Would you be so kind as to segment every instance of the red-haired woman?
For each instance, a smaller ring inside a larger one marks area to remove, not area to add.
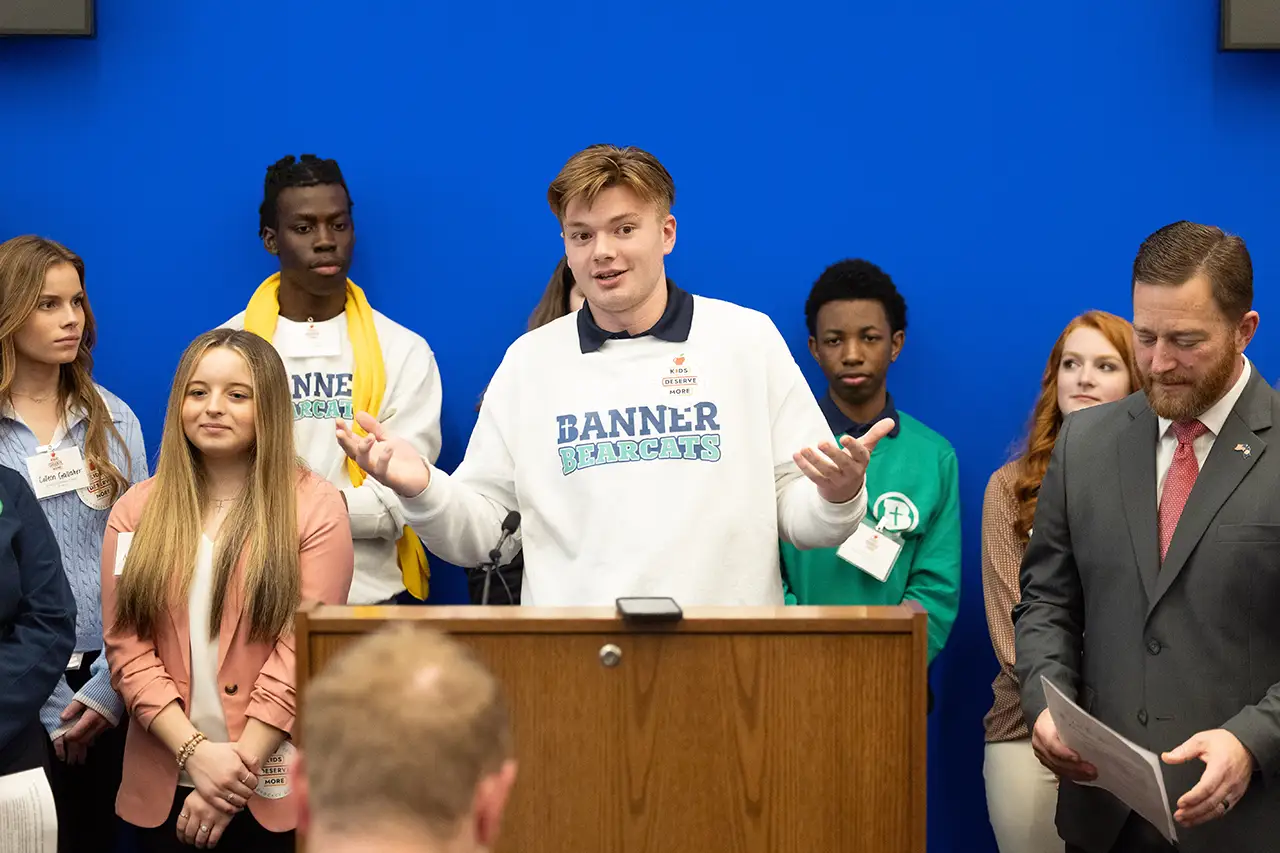
[[[1132,328],[1128,322],[1107,312],[1091,311],[1073,319],[1058,337],[1048,360],[1023,453],[993,473],[985,493],[982,532],[982,573],[986,611],[992,644],[1001,668],[993,684],[994,703],[984,720],[986,742],[984,768],[989,816],[1001,853],[1046,853],[1065,849],[1055,827],[1057,778],[1035,758],[1020,703],[1018,682],[1014,671],[1015,649],[1011,610],[1020,598],[1019,569],[1030,536],[1040,486],[1065,416],[1080,409],[1122,399],[1141,387],[1134,355]]]

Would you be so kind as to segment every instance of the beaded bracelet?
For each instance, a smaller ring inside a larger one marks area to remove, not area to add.
[[[184,743],[176,759],[180,770],[185,768],[185,765],[195,750],[199,743],[207,739],[205,735],[197,731]]]

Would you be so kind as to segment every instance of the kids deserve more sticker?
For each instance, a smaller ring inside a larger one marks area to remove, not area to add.
[[[105,510],[111,507],[111,480],[100,468],[90,461],[87,465],[88,475],[88,485],[77,490],[77,494],[85,505],[96,510]]]
[[[259,773],[259,781],[255,793],[266,799],[280,799],[290,794],[290,774],[297,752],[289,740],[285,740],[278,750],[265,760]]]

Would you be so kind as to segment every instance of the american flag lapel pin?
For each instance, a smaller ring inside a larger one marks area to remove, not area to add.
[[[1242,453],[1245,458],[1248,458],[1251,454],[1251,449],[1249,445],[1244,443],[1238,443],[1234,448],[1235,451]]]

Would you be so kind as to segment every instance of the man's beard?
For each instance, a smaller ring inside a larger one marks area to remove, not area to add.
[[[1208,374],[1185,391],[1186,385],[1180,386],[1184,393],[1168,393],[1164,385],[1185,382],[1189,377],[1172,371],[1158,376],[1149,373],[1143,377],[1144,390],[1151,408],[1160,417],[1177,422],[1189,421],[1197,418],[1218,401],[1226,392],[1231,381],[1231,375],[1240,355],[1228,346],[1218,361],[1213,364]]]

